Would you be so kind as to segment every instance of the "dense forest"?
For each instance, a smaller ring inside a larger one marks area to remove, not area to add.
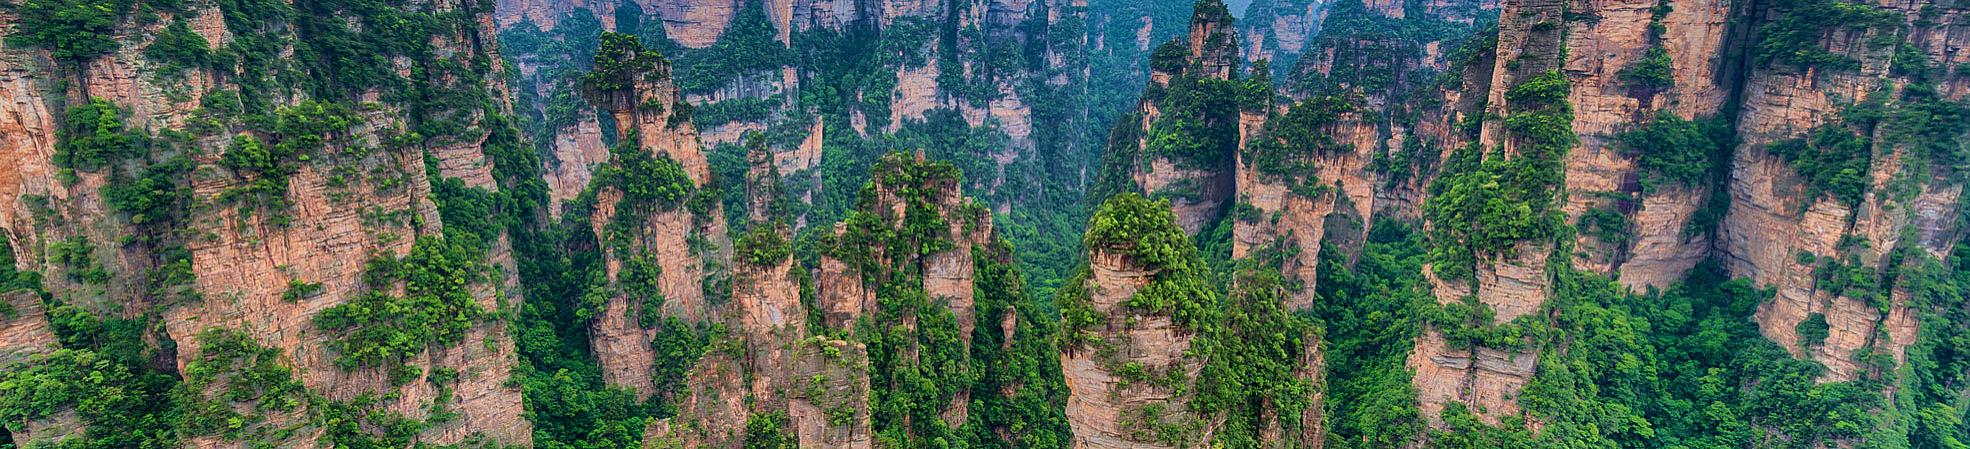
[[[1970,449],[1970,50],[1970,4],[1943,1],[1157,0],[0,0],[0,235],[0,402],[0,449],[25,448],[1241,448]]]

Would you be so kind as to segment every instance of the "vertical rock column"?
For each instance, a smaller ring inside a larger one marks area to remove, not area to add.
[[[1672,115],[1690,121],[1715,117],[1731,92],[1736,77],[1724,72],[1732,5],[1708,0],[1626,0],[1575,4],[1601,20],[1568,22],[1567,59],[1563,68],[1573,82],[1570,102],[1576,110],[1572,124],[1581,141],[1567,156],[1567,215],[1584,230],[1576,235],[1574,267],[1618,277],[1623,284],[1635,290],[1667,287],[1709,254],[1708,229],[1684,229],[1711,194],[1707,172],[1694,179],[1677,179],[1648,171],[1637,162],[1638,152],[1617,140],[1619,134],[1647,126],[1655,117]],[[1580,218],[1593,217],[1620,217],[1617,223]],[[1602,235],[1620,236],[1605,242]]]
[[[1564,157],[1564,144],[1555,143],[1552,136],[1531,136],[1505,127],[1506,118],[1518,114],[1550,114],[1554,108],[1566,109],[1565,99],[1542,98],[1520,93],[1520,85],[1538,82],[1567,82],[1556,77],[1560,68],[1563,5],[1559,0],[1515,0],[1505,2],[1501,11],[1496,58],[1489,82],[1472,86],[1485,91],[1487,109],[1475,149],[1484,152],[1481,157],[1533,164],[1533,170],[1550,169],[1561,162],[1544,159]],[[1533,374],[1538,354],[1447,341],[1442,331],[1427,325],[1409,358],[1423,415],[1435,423],[1447,403],[1462,402],[1492,424],[1519,413],[1516,396]],[[1473,294],[1479,303],[1495,312],[1494,321],[1469,325],[1487,326],[1503,324],[1539,310],[1548,293],[1547,260],[1556,242],[1537,237],[1500,242],[1491,241],[1489,236],[1464,235],[1465,240],[1488,239],[1483,243],[1503,248],[1473,247],[1472,286],[1466,280],[1437,278],[1434,273],[1449,267],[1434,267],[1427,275],[1437,282],[1435,293],[1441,303],[1455,302]],[[1451,227],[1453,231],[1478,226],[1497,226],[1501,223],[1426,223],[1432,227]],[[1558,200],[1554,198],[1520,198],[1531,206]],[[1551,189],[1555,195],[1565,186],[1534,185],[1533,189]],[[1529,220],[1541,220],[1541,210],[1534,209]],[[1472,241],[1438,243],[1476,245]],[[1515,179],[1498,182],[1528,182]]]
[[[1167,288],[1199,280],[1197,255],[1164,201],[1148,201],[1131,193],[1113,198],[1092,219],[1093,226],[1113,226],[1112,232],[1091,230],[1088,242],[1089,264],[1060,294],[1064,318],[1061,361],[1070,394],[1065,409],[1074,434],[1074,448],[1088,449],[1195,447],[1211,440],[1213,422],[1189,409],[1196,380],[1206,361],[1189,355],[1195,331],[1178,323],[1173,314],[1130,307],[1131,299],[1148,289]],[[1147,261],[1141,255],[1169,249],[1177,260]],[[1212,308],[1216,297],[1184,298],[1175,300],[1201,302]],[[1171,244],[1174,248],[1147,248]]]
[[[623,172],[615,178],[598,178],[591,187],[596,198],[591,224],[603,250],[608,282],[613,286],[621,284],[626,263],[661,264],[654,279],[663,298],[661,310],[646,311],[616,288],[592,325],[593,339],[606,382],[631,388],[645,398],[652,394],[652,367],[656,356],[650,347],[659,329],[640,326],[640,314],[651,313],[692,325],[718,319],[704,288],[727,270],[731,251],[723,215],[715,199],[702,211],[680,204],[643,205],[625,201],[621,186],[603,183],[657,174]],[[688,116],[689,106],[671,81],[669,63],[653,50],[646,50],[629,35],[609,34],[597,54],[597,70],[583,92],[596,107],[615,115],[620,152],[631,151],[676,163],[692,186],[691,196],[709,185],[711,174],[694,126]],[[694,199],[676,199],[677,204]]]
[[[1149,195],[1170,197],[1181,228],[1194,235],[1222,214],[1235,195],[1233,154],[1236,150],[1234,142],[1189,142],[1207,147],[1199,151],[1213,154],[1157,154],[1151,140],[1164,133],[1177,140],[1197,140],[1212,132],[1237,134],[1240,119],[1234,110],[1220,116],[1166,116],[1166,105],[1154,98],[1162,95],[1147,94],[1138,109],[1141,120],[1134,160],[1129,161],[1129,177],[1137,189]],[[1238,69],[1238,46],[1232,18],[1226,6],[1220,0],[1206,0],[1198,3],[1193,14],[1188,35],[1158,49],[1151,63],[1152,71],[1149,90],[1155,92],[1170,91],[1173,82],[1185,82],[1184,78],[1201,83],[1229,81]],[[1199,98],[1187,100],[1194,102],[1229,101],[1221,98]],[[1192,114],[1211,111],[1183,111]],[[1203,127],[1210,131],[1195,131]]]

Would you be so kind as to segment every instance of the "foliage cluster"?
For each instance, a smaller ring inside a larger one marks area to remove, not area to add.
[[[1315,169],[1315,158],[1328,154],[1350,152],[1350,145],[1336,141],[1328,128],[1345,114],[1355,111],[1358,99],[1334,96],[1319,96],[1296,103],[1282,116],[1273,117],[1266,121],[1264,130],[1243,149],[1244,160],[1262,173],[1289,178],[1308,177]]]
[[[1736,143],[1729,135],[1729,125],[1720,119],[1688,120],[1671,113],[1662,113],[1634,129],[1617,135],[1615,139],[1627,154],[1634,158],[1641,171],[1644,191],[1651,191],[1662,186],[1675,185],[1686,187],[1698,186],[1708,179],[1713,167],[1722,162],[1721,155],[1727,154]]]
[[[1473,268],[1480,259],[1513,254],[1518,243],[1546,241],[1555,235],[1564,219],[1555,205],[1558,189],[1564,182],[1564,155],[1578,139],[1571,129],[1572,111],[1566,100],[1571,84],[1559,71],[1550,71],[1522,80],[1505,93],[1513,112],[1503,120],[1514,151],[1487,152],[1475,145],[1456,151],[1443,169],[1443,174],[1431,187],[1433,195],[1425,206],[1425,217],[1436,225],[1431,231],[1433,267],[1441,277],[1464,280],[1474,274]]]
[[[439,237],[420,237],[405,256],[379,255],[368,261],[363,278],[370,289],[357,295],[349,301],[323,310],[314,320],[316,326],[337,336],[330,344],[338,351],[336,364],[345,369],[372,367],[403,369],[406,362],[431,347],[455,344],[464,339],[464,333],[486,314],[473,294],[474,285],[487,279],[482,252],[468,243]],[[400,284],[403,296],[390,294]]]
[[[1840,0],[1790,0],[1776,4],[1777,19],[1762,22],[1758,29],[1753,55],[1761,65],[1779,64],[1803,69],[1816,67],[1837,70],[1859,69],[1859,61],[1850,56],[1833,53],[1824,48],[1824,42],[1831,33],[1842,32],[1862,33],[1869,32],[1891,32],[1902,23],[1903,15],[1868,3]]]
[[[1872,139],[1860,135],[1840,125],[1822,125],[1812,131],[1808,137],[1779,141],[1770,145],[1769,150],[1789,162],[1805,182],[1807,198],[1818,198],[1829,195],[1841,203],[1850,207],[1858,205],[1870,185],[1867,173],[1872,160],[1873,150]]]
[[[1150,125],[1145,153],[1170,158],[1181,166],[1201,169],[1221,166],[1230,161],[1236,149],[1238,138],[1238,116],[1241,85],[1236,82],[1203,76],[1183,75],[1172,78],[1168,87],[1145,95],[1154,97],[1163,114]]]
[[[116,50],[120,44],[115,40],[116,28],[134,5],[130,0],[24,0],[18,4],[0,5],[12,9],[19,20],[12,33],[6,37],[9,44],[40,47],[48,50],[53,58],[59,61],[78,66],[93,58]]]

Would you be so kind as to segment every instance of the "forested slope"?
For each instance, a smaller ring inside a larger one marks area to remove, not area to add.
[[[0,225],[8,264],[0,276],[0,447],[699,448],[1963,448],[1970,440],[1970,246],[1965,246],[1962,157],[1970,150],[1970,7],[1942,1],[1254,0],[1241,12],[1222,3],[1082,0],[512,0],[499,2],[0,0]]]

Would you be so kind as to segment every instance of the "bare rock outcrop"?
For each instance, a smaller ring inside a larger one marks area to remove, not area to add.
[[[645,310],[620,288],[609,298],[591,330],[606,382],[629,387],[645,398],[654,393],[650,373],[656,358],[648,346],[662,329],[643,325],[645,313],[676,319],[688,324],[718,319],[706,289],[708,277],[718,279],[729,266],[730,250],[723,214],[715,204],[703,212],[682,206],[683,198],[629,198],[620,183],[635,177],[661,176],[657,173],[624,173],[616,178],[594,180],[595,207],[589,221],[603,249],[607,279],[613,286],[623,283],[626,268],[639,277],[643,267],[657,265],[654,282],[662,299],[660,310]],[[615,157],[654,158],[676,164],[694,190],[710,185],[711,171],[692,122],[680,110],[688,108],[670,77],[668,61],[650,55],[634,42],[615,42],[626,47],[605,48],[598,58],[615,58],[631,71],[615,74],[616,82],[607,86],[587,86],[584,93],[595,106],[614,115],[619,145],[634,153]]]
[[[0,366],[9,366],[32,356],[52,352],[60,347],[48,320],[39,297],[33,291],[17,290],[0,294],[0,308],[9,313],[0,314]]]
[[[1888,255],[1902,249],[1931,258],[1951,252],[1957,236],[1961,225],[1944,217],[1960,215],[1961,183],[1908,168],[1917,154],[1887,131],[1851,124],[1842,116],[1848,104],[1897,97],[1914,85],[1909,74],[1892,70],[1899,58],[1864,41],[1885,32],[1883,27],[1834,28],[1806,46],[1855,61],[1852,66],[1803,68],[1777,61],[1749,68],[1736,126],[1742,139],[1732,162],[1729,191],[1733,205],[1718,231],[1717,249],[1731,274],[1777,290],[1776,297],[1760,306],[1755,318],[1766,337],[1828,368],[1821,381],[1853,380],[1884,375],[1860,356],[1885,353],[1899,362],[1903,349],[1914,341],[1916,329],[1905,293],[1895,285],[1883,285],[1883,292],[1848,292],[1824,285],[1824,273],[1848,271],[1884,273],[1903,268],[1890,265],[1909,262]],[[1819,145],[1818,136],[1852,133],[1865,144],[1866,177],[1860,194],[1831,194],[1814,187],[1803,169],[1776,150],[1774,144]],[[1917,32],[1910,37],[1907,48],[1933,61],[1954,60],[1953,49],[1970,43],[1970,37]],[[1917,10],[1928,7],[1918,4],[1867,4],[1884,18],[1912,29],[1961,27],[1962,17],[1949,16],[1936,23],[1921,23]],[[1827,323],[1827,337],[1817,342],[1802,341],[1797,331],[1799,324],[1818,315]],[[1933,86],[1948,101],[1960,101],[1964,94],[1955,80]],[[1888,100],[1887,108],[1901,108],[1900,100]]]
[[[704,48],[716,43],[744,3],[739,0],[652,0],[642,5],[644,9],[662,18],[666,34],[672,40],[683,46],[691,48]]]
[[[599,124],[591,118],[585,118],[573,125],[557,131],[552,146],[554,157],[543,172],[549,188],[549,201],[548,210],[552,217],[558,218],[562,212],[562,206],[580,195],[587,187],[599,166],[607,162],[609,150],[602,140],[602,131]]]
[[[1123,305],[1137,292],[1154,281],[1159,272],[1129,259],[1123,252],[1091,248],[1088,276],[1083,280],[1088,304],[1095,313],[1106,318],[1099,328],[1089,330],[1097,340],[1080,347],[1063,347],[1061,361],[1070,395],[1065,410],[1074,432],[1074,447],[1093,449],[1152,448],[1173,448],[1210,440],[1210,428],[1187,407],[1186,388],[1127,378],[1116,372],[1126,365],[1157,374],[1176,372],[1183,378],[1194,379],[1205,363],[1187,355],[1193,336],[1177,326],[1169,316],[1141,313]],[[1184,426],[1186,422],[1197,424],[1173,441],[1158,438],[1154,429],[1166,426]]]
[[[1615,212],[1626,219],[1626,229],[1611,234],[1627,237],[1617,241],[1601,241],[1603,233],[1583,232],[1576,237],[1575,267],[1605,274],[1618,274],[1622,283],[1634,290],[1667,286],[1708,255],[1708,231],[1684,229],[1710,192],[1708,184],[1642,179],[1659,175],[1645,172],[1635,161],[1636,151],[1616,142],[1618,134],[1645,125],[1660,115],[1672,114],[1685,119],[1704,119],[1718,114],[1733,80],[1715,75],[1722,67],[1716,55],[1730,50],[1724,46],[1731,6],[1707,1],[1669,2],[1667,11],[1659,11],[1657,2],[1590,2],[1598,21],[1572,21],[1566,42],[1569,57],[1563,68],[1572,82],[1569,101],[1574,109],[1572,127],[1581,140],[1568,154],[1566,165],[1567,215],[1575,220],[1595,210]],[[1645,65],[1662,63],[1648,59],[1659,53],[1666,56],[1671,80],[1641,80],[1631,73]]]
[[[1207,224],[1217,219],[1236,196],[1236,145],[1229,142],[1208,141],[1188,144],[1205,146],[1188,154],[1163,154],[1151,147],[1152,137],[1164,133],[1177,134],[1166,138],[1178,140],[1205,138],[1181,130],[1198,127],[1227,130],[1236,135],[1241,120],[1235,113],[1215,114],[1210,111],[1181,111],[1182,116],[1165,117],[1166,111],[1157,99],[1147,94],[1136,110],[1140,123],[1118,123],[1117,126],[1138,126],[1141,132],[1130,133],[1137,137],[1127,166],[1109,169],[1126,169],[1135,188],[1150,195],[1170,198],[1181,228],[1194,236]],[[1210,0],[1198,3],[1192,16],[1188,34],[1168,44],[1182,49],[1182,60],[1153,60],[1149,90],[1167,91],[1179,77],[1200,82],[1230,80],[1239,69],[1237,36],[1228,8],[1220,1]],[[1173,57],[1158,50],[1157,58]]]

